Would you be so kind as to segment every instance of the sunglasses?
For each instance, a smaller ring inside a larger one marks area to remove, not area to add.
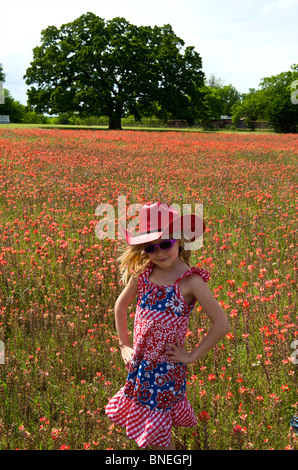
[[[155,252],[158,246],[161,250],[167,250],[171,248],[172,248],[176,241],[177,240],[171,239],[169,240],[164,240],[156,244],[150,244],[146,245],[144,249],[145,253],[150,254]]]

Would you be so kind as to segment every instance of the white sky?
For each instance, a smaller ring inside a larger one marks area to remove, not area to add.
[[[194,46],[196,51],[201,55],[203,62],[203,71],[209,79],[211,74],[222,79],[225,84],[231,84],[240,92],[248,92],[248,88],[258,88],[262,78],[290,70],[290,66],[298,62],[298,0],[0,0],[0,60],[7,78],[3,86],[8,89],[14,98],[24,104],[27,102],[26,87],[23,77],[33,58],[32,49],[40,43],[41,30],[50,25],[58,27],[75,19],[89,11],[106,20],[121,16],[131,23],[138,25],[160,26],[170,23],[176,35],[185,41],[186,46]]]

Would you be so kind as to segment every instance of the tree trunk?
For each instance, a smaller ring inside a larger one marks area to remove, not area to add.
[[[121,115],[114,115],[109,117],[109,129],[112,130],[122,130],[121,123]]]

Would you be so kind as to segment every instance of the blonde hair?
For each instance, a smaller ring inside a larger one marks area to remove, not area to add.
[[[148,255],[143,251],[145,244],[141,244],[139,245],[125,245],[121,250],[122,252],[118,259],[120,263],[119,268],[121,275],[121,280],[125,286],[127,285],[131,277],[135,277],[142,273],[146,269],[150,262]],[[182,236],[179,242],[179,255],[180,259],[184,262],[190,267],[191,250],[185,250],[185,245],[188,241]]]

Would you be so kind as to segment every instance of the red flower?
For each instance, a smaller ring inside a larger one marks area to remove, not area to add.
[[[241,425],[235,425],[233,429],[234,436],[235,435],[239,435],[247,432],[247,429],[245,427],[241,427]]]
[[[208,413],[209,412],[203,411],[198,415],[199,420],[206,423],[210,420],[210,417]]]

